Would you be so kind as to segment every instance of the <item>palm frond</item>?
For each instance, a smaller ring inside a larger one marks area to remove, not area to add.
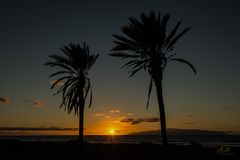
[[[139,54],[132,54],[121,52],[113,52],[115,53],[110,53],[109,55],[114,57],[118,57],[123,59],[132,58],[138,58],[143,57]]]
[[[56,63],[64,64],[68,66],[71,66],[72,65],[72,61],[65,57],[58,55],[50,55],[49,57],[53,59]]]
[[[174,36],[176,33],[179,27],[182,22],[183,21],[179,21],[172,31],[169,33],[164,43],[164,45],[167,45]]]
[[[87,69],[90,70],[92,66],[96,61],[99,56],[99,54],[95,55],[88,56],[90,57],[87,59],[89,59],[87,65]]]
[[[192,69],[195,74],[197,73],[197,72],[195,68],[191,63],[184,59],[180,58],[171,58],[170,61],[175,61],[186,64],[187,65]]]
[[[172,39],[169,43],[166,48],[168,50],[182,37],[188,30],[189,32],[190,27],[189,27],[185,29]]]
[[[130,70],[130,74],[131,73],[129,77],[130,78],[133,76],[139,71],[145,67],[143,66],[139,66],[139,67],[135,69],[135,66],[134,69]]]
[[[116,44],[116,46],[111,50],[114,51],[123,51],[130,50],[134,52],[139,52],[139,51],[136,47],[131,44],[127,44],[126,42],[120,41],[114,41],[112,42]]]
[[[65,79],[67,79],[71,77],[69,76],[65,76],[63,77],[62,77],[58,79],[52,84],[51,89],[53,89],[57,84]]]
[[[142,23],[137,19],[134,17],[130,17],[129,19],[130,23],[128,24],[130,24],[136,28],[138,28],[140,27],[138,26],[143,27],[143,23]]]
[[[72,67],[66,65],[66,64],[54,62],[55,61],[48,61],[50,62],[46,62],[44,65],[50,66],[51,68],[54,67],[58,67],[68,70],[72,72],[76,72],[75,71]]]
[[[138,64],[141,63],[141,60],[137,59],[132,59],[134,60],[130,60],[121,67],[122,68],[128,68]]]
[[[66,92],[69,87],[75,82],[73,78],[69,79],[58,89],[58,91],[53,95],[56,95],[62,92],[62,98],[64,98]]]
[[[73,74],[75,72],[70,71],[62,70],[64,71],[59,71],[54,73],[49,76],[50,77],[54,77],[58,75],[65,74]]]
[[[135,51],[138,46],[137,45],[133,40],[126,38],[125,37],[113,34],[113,38],[114,37],[120,41],[123,42],[121,43],[129,47],[130,48],[135,49]],[[118,43],[118,41],[113,41],[114,43]],[[117,50],[113,48],[112,51],[115,50]]]
[[[160,37],[159,35],[160,42],[159,40],[161,46],[162,44],[165,40],[166,34],[167,24],[170,17],[170,16],[171,15],[167,14],[165,15],[164,15],[161,23],[159,33],[160,31]]]
[[[148,109],[149,105],[150,98],[152,89],[152,84],[153,82],[152,77],[150,80],[148,93],[147,102],[146,109]]]

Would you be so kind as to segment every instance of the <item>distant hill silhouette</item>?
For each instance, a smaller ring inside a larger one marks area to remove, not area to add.
[[[207,130],[193,129],[184,129],[172,128],[168,128],[167,130],[167,134],[170,135],[226,135],[226,133],[222,131],[211,131]],[[134,132],[133,132],[128,135],[159,135],[160,131],[158,130],[148,130],[150,131]]]

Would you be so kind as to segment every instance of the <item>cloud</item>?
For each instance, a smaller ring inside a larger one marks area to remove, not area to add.
[[[226,111],[238,109],[237,108],[236,106],[226,106],[222,108],[222,109]]]
[[[25,133],[23,134],[32,133],[36,133],[44,131],[49,132],[50,130],[50,132],[54,131],[58,132],[63,131],[78,131],[78,128],[69,128],[53,127],[47,127],[41,126],[43,127],[0,127],[0,136],[1,134],[3,135],[8,134],[6,135],[11,134],[21,134]]]
[[[38,107],[42,107],[43,106],[43,102],[38,100],[37,100],[33,102],[32,105]]]
[[[0,127],[0,132],[7,131],[74,131],[79,129],[77,128],[69,128],[53,127]]]
[[[10,103],[10,99],[8,97],[4,96],[2,97],[0,97],[0,104],[6,104]]]
[[[195,124],[195,122],[186,122],[183,124],[190,125]]]
[[[92,116],[96,117],[100,117],[105,115],[102,113],[94,113],[96,114],[92,114]]]
[[[8,135],[6,136],[13,135],[49,135],[56,134],[54,135],[71,134],[76,133],[78,130],[78,128],[70,128],[52,127],[47,127],[41,126],[39,127],[0,127],[0,136],[3,135]]]
[[[106,118],[107,119],[112,117],[109,116],[104,116],[104,118]]]
[[[25,99],[24,102],[29,103],[31,103],[32,106],[37,107],[42,107],[43,106],[43,102],[40,100],[33,100]]]
[[[123,118],[119,121],[123,123],[128,123],[132,125],[141,124],[139,123],[147,122],[151,123],[158,122],[161,120],[158,118],[153,117],[151,118],[136,118],[138,119],[130,118]]]
[[[65,84],[64,83],[63,81],[59,81],[55,86],[60,87]],[[50,83],[52,85],[58,80],[51,80]]]
[[[110,110],[110,113],[120,113],[120,110]]]
[[[192,118],[194,116],[190,115],[186,115],[186,118]]]

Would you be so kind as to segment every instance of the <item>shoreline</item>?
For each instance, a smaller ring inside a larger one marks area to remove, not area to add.
[[[128,143],[114,143],[110,144],[98,143],[87,143],[87,142],[82,145],[77,142],[79,141],[55,142],[42,142],[38,141],[26,142],[18,140],[0,140],[0,159],[39,159],[43,160],[47,159],[51,160],[60,159],[89,159],[93,160],[94,159],[98,160],[103,159],[114,159],[118,160],[123,159],[136,159],[140,160],[145,159],[193,159],[198,160],[202,159],[206,160],[215,159],[223,159],[240,160],[240,147],[225,147],[211,148],[203,147],[197,143],[188,146],[178,145],[169,145],[166,150],[162,145],[149,143],[130,144]]]
[[[179,145],[186,146],[194,144],[196,144],[200,145],[204,147],[211,147],[215,148],[221,146],[240,147],[240,136],[238,135],[213,136],[209,136],[204,136],[169,136],[168,142],[173,145]],[[161,137],[156,135],[113,135],[85,135],[84,137],[85,141],[89,142],[90,143],[105,143],[103,144],[122,143],[135,144],[144,143],[161,144]],[[54,142],[58,143],[59,142],[63,142],[74,141],[78,139],[78,135],[16,135],[8,135],[6,136],[0,135],[0,141],[3,140],[14,140],[26,142],[32,142],[36,141],[43,142]]]

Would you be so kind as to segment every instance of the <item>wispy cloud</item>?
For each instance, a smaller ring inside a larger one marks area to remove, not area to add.
[[[105,115],[102,113],[95,113],[91,115],[95,117],[101,117]]]
[[[226,111],[238,109],[237,108],[236,106],[226,106],[222,108],[222,109]]]
[[[107,119],[110,118],[112,117],[106,115],[106,116],[103,117]]]
[[[183,124],[187,125],[191,125],[196,123],[194,122],[186,122]]]
[[[186,118],[192,118],[194,116],[190,115],[186,115]]]
[[[110,113],[120,113],[120,110],[110,110]]]
[[[43,106],[43,102],[40,100],[35,100],[25,99],[24,102],[29,103],[31,103],[32,106],[37,107],[42,107]]]
[[[71,134],[78,131],[78,128],[70,128],[52,127],[47,127],[41,126],[43,127],[0,127],[0,135],[39,135],[44,134],[49,135],[56,134],[54,135],[61,134]]]
[[[8,97],[4,96],[2,97],[0,97],[0,104],[6,104],[10,103],[10,99]]]
[[[60,82],[57,82],[56,86],[59,87],[60,87],[65,84],[64,83],[63,81],[58,81]],[[58,80],[51,80],[50,83],[52,85]]]
[[[79,129],[77,128],[69,128],[53,127],[0,127],[0,132],[7,131],[74,131]]]
[[[130,118],[123,118],[119,121],[123,123],[128,123],[132,125],[141,124],[139,123],[148,122],[150,123],[159,122],[159,118],[151,117],[153,118],[136,118],[138,119]]]

